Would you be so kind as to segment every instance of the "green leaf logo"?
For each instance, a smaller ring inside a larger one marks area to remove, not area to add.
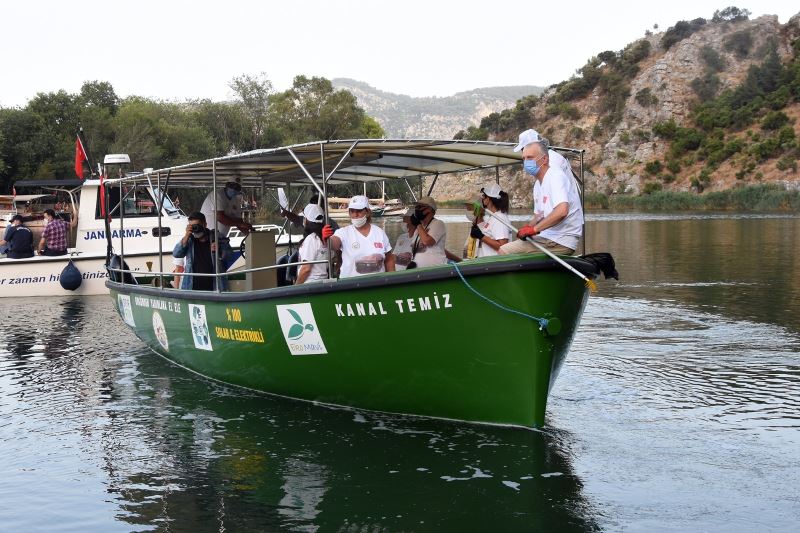
[[[292,316],[295,320],[296,322],[302,326],[303,322],[303,321],[300,316],[297,312],[291,309],[287,309],[287,310]]]
[[[303,335],[305,331],[302,324],[293,324],[289,330],[288,335],[289,339],[294,340],[299,339]]]

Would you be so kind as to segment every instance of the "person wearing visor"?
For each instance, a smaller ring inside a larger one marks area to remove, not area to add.
[[[236,226],[245,235],[253,230],[253,226],[241,218],[243,197],[241,184],[231,180],[221,189],[209,192],[204,201],[200,211],[208,221],[215,221],[216,234],[223,238],[227,238],[230,227]]]
[[[534,178],[533,191],[534,215],[530,222],[521,228],[517,234],[519,240],[505,244],[499,249],[500,254],[527,253],[536,253],[541,251],[525,239],[533,239],[536,243],[554,253],[568,255],[573,254],[582,236],[584,217],[577,185],[571,170],[567,173],[557,158],[551,158],[551,153],[545,140],[531,140],[535,137],[527,133],[535,130],[528,130],[520,135],[520,141],[515,150],[522,149],[524,171]]]
[[[342,257],[342,262],[340,270],[340,277],[344,278],[379,272],[391,272],[395,270],[395,260],[389,240],[383,229],[371,223],[371,210],[366,196],[358,195],[352,197],[348,204],[349,216],[352,224],[334,232],[330,225],[325,225],[322,231],[323,244],[330,238],[332,251],[341,251]]]
[[[300,284],[321,281],[328,278],[327,245],[323,243],[322,234],[324,219],[322,208],[315,204],[309,204],[303,209],[304,227],[304,237],[299,248],[299,262],[306,262],[323,260],[327,263],[304,264],[299,267],[295,284]]]
[[[474,218],[470,233],[470,237],[476,240],[475,257],[485,257],[498,255],[500,247],[511,241],[512,233],[509,227],[511,225],[508,217],[509,197],[498,184],[494,183],[481,189],[480,204],[482,208],[477,214],[473,214]]]
[[[194,212],[188,216],[188,224],[184,235],[181,240],[177,242],[173,250],[173,258],[185,258],[183,273],[180,282],[180,289],[187,290],[205,290],[210,291],[216,289],[216,281],[219,280],[220,290],[227,290],[228,285],[226,277],[198,276],[193,276],[192,273],[202,273],[209,274],[224,270],[222,264],[232,251],[227,243],[221,241],[219,252],[220,265],[216,265],[215,257],[217,248],[215,231],[207,228],[205,215],[200,212]]]
[[[415,233],[413,237],[412,252],[412,264],[416,267],[424,267],[447,264],[447,257],[445,249],[446,239],[446,227],[442,221],[434,218],[437,208],[435,200],[428,195],[417,200],[414,209],[414,214],[410,217],[410,221],[415,227]]]

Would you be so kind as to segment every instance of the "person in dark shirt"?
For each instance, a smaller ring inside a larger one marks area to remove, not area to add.
[[[188,223],[185,234],[175,247],[172,255],[177,258],[185,258],[184,272],[180,284],[180,288],[186,290],[216,290],[215,280],[219,279],[220,290],[227,290],[227,279],[223,277],[217,278],[210,276],[192,276],[191,273],[203,273],[210,274],[224,269],[215,267],[215,254],[217,247],[215,231],[207,229],[205,215],[199,212],[195,212],[188,216]],[[220,248],[220,263],[232,252],[228,243],[221,243]]]
[[[0,241],[0,245],[7,245],[7,257],[14,259],[30,258],[34,256],[33,249],[33,236],[31,230],[23,225],[23,217],[19,214],[12,216],[11,225],[6,231],[4,235],[4,239]]]

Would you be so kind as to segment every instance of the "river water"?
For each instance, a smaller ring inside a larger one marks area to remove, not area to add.
[[[797,256],[800,216],[593,214],[587,224],[587,251],[612,251],[622,280],[600,282],[599,292],[591,297],[568,359],[551,395],[546,428],[540,431],[498,428],[326,407],[254,394],[202,379],[149,352],[123,325],[106,297],[39,299],[23,302],[0,299],[0,529],[7,531],[506,531],[795,531],[800,517],[800,267]],[[449,249],[460,250],[468,227],[457,214],[446,215]],[[401,228],[390,220],[386,229],[393,237]]]

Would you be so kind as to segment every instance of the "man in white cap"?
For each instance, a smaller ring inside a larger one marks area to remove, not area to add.
[[[388,237],[382,228],[370,223],[371,211],[367,197],[362,195],[358,195],[351,198],[348,205],[349,216],[352,224],[334,232],[330,225],[325,225],[322,231],[323,243],[330,239],[332,250],[342,252],[342,263],[340,271],[340,277],[350,277],[379,272],[391,272],[395,270],[395,258]]]
[[[505,244],[499,249],[499,254],[526,253],[534,253],[540,250],[525,239],[531,238],[541,246],[554,253],[570,255],[575,251],[582,236],[584,218],[579,194],[576,182],[567,161],[568,172],[552,154],[558,155],[562,160],[566,161],[563,157],[548,149],[546,140],[541,139],[534,130],[527,130],[520,135],[520,141],[514,151],[522,150],[524,171],[534,178],[533,192],[534,206],[534,215],[530,222],[519,230],[517,236],[519,240]]]
[[[422,267],[439,265],[448,263],[445,249],[446,239],[446,227],[442,221],[434,218],[437,208],[437,204],[431,196],[425,196],[418,199],[414,208],[414,213],[410,218],[410,222],[416,227],[415,234],[412,238],[412,260],[415,266]]]

